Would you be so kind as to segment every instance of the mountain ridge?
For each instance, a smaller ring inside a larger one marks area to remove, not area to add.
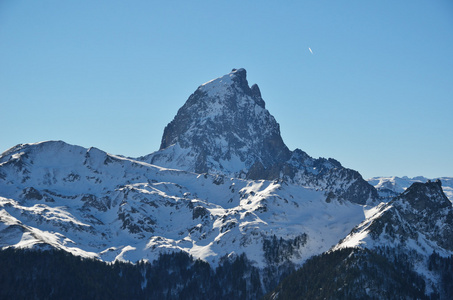
[[[225,176],[256,180],[269,180],[282,179],[300,185],[324,190],[333,197],[362,204],[376,202],[378,198],[376,190],[367,183],[358,172],[345,168],[337,160],[320,158],[314,159],[300,149],[289,151],[280,134],[280,126],[266,108],[257,84],[249,87],[244,69],[234,69],[230,73],[201,85],[188,99],[164,130],[160,150],[138,159],[152,164],[199,173],[221,174]],[[334,187],[333,181],[340,182],[342,186]]]
[[[343,257],[344,249],[354,248],[352,260],[367,267],[367,258],[376,263],[383,259],[390,265],[401,255],[407,258],[407,271],[422,277],[428,288],[427,294],[440,290],[440,277],[428,270],[429,261],[446,259],[453,254],[453,208],[449,199],[450,181],[443,188],[440,181],[429,181],[422,178],[372,178],[365,182],[359,172],[344,167],[335,159],[313,158],[300,149],[288,150],[281,137],[279,124],[267,109],[258,86],[248,86],[245,69],[234,69],[230,73],[201,85],[188,99],[164,130],[160,150],[140,158],[130,158],[110,154],[94,147],[86,148],[56,141],[16,145],[0,154],[0,249],[58,249],[78,256],[109,262],[159,261],[163,255],[181,253],[206,262],[218,271],[240,261],[246,286],[252,286],[247,272],[257,274],[253,286],[260,286],[262,293],[274,288],[283,275],[301,266],[313,257]],[[423,293],[421,284],[410,293]],[[386,268],[375,265],[380,271]],[[360,275],[353,282],[360,282]]]
[[[257,160],[266,167],[289,158],[290,152],[281,138],[279,125],[265,108],[265,104],[257,85],[249,87],[244,69],[234,69],[230,73],[201,85],[188,99],[178,112],[174,119],[164,129],[160,150],[154,154],[146,156],[142,159],[148,162],[164,166],[169,161],[182,160],[190,165],[181,164],[176,168],[199,173],[218,173],[219,171],[228,175],[245,173]],[[173,156],[165,161],[162,156],[169,152],[168,148],[179,149],[186,149],[190,152],[181,159]]]
[[[15,231],[18,226],[28,235],[12,243],[7,237],[11,234],[0,236],[0,244],[21,247],[27,247],[47,242],[60,249],[79,251],[81,255],[112,261],[116,259],[136,261],[143,258],[154,259],[160,251],[184,251],[215,264],[220,257],[234,252],[238,253],[247,252],[249,257],[259,265],[264,265],[263,240],[275,234],[285,240],[292,240],[303,234],[307,235],[308,241],[291,250],[294,254],[284,260],[302,261],[312,254],[327,250],[337,242],[339,236],[346,234],[362,218],[360,205],[341,203],[334,199],[327,203],[324,192],[278,181],[254,181],[168,169],[108,154],[95,148],[88,149],[59,142],[46,142],[16,147],[14,151],[9,151],[0,157],[0,172],[5,175],[0,180],[2,221],[6,226],[1,232]],[[338,230],[332,224],[333,218],[339,221],[344,217],[350,220]],[[123,237],[130,243],[121,246]],[[327,232],[323,232],[324,225],[332,229]],[[48,229],[59,234],[49,234]]]
[[[442,184],[442,188],[446,196],[453,202],[453,177],[448,177],[428,178],[421,176],[417,176],[412,178],[405,176],[401,177],[395,176],[389,177],[373,177],[366,180],[376,188],[381,198],[389,198],[394,197],[402,193],[415,182],[425,183],[431,181],[441,180]]]

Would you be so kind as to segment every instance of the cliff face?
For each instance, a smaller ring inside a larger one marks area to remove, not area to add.
[[[370,211],[366,220],[357,226],[336,248],[363,246],[369,248],[385,246],[400,247],[413,250],[422,254],[430,254],[435,251],[445,254],[453,252],[453,208],[451,203],[442,191],[441,180],[433,182],[429,181],[425,183],[414,183],[404,192],[388,203],[383,203]]]
[[[245,70],[240,69],[200,86],[190,97],[164,131],[160,150],[145,157],[135,159],[112,155],[95,148],[85,148],[55,141],[18,145],[0,154],[0,249],[57,249],[83,257],[95,258],[108,262],[150,260],[164,263],[168,276],[174,276],[174,266],[181,267],[179,253],[183,252],[189,264],[195,267],[188,255],[203,260],[220,272],[212,287],[227,299],[245,298],[254,299],[276,286],[278,281],[295,268],[304,266],[300,274],[304,279],[296,279],[288,285],[289,299],[348,298],[356,294],[361,298],[374,298],[422,299],[429,294],[441,299],[452,299],[453,207],[443,191],[440,181],[416,182],[409,187],[402,183],[420,179],[380,179],[375,188],[363,179],[358,172],[344,167],[335,159],[313,158],[300,149],[290,151],[282,140],[278,123],[267,110],[258,87],[248,85]],[[223,278],[221,274],[235,274],[224,270],[230,268],[243,270],[242,282]],[[253,287],[253,293],[224,296],[237,287]],[[285,292],[281,289],[271,297],[284,299]],[[293,288],[302,281],[306,286],[302,292]],[[171,267],[163,254],[175,257]],[[198,294],[195,298],[220,298]]]
[[[234,69],[231,73],[203,84],[192,94],[164,130],[160,150],[140,159],[151,164],[198,173],[220,174],[231,177],[256,180],[263,179],[267,180],[282,179],[289,182],[325,191],[330,197],[362,204],[376,200],[378,197],[375,189],[364,180],[358,172],[345,168],[337,160],[320,158],[314,159],[301,150],[290,151],[281,138],[279,125],[266,108],[259,89],[256,84],[249,87],[244,69]]]
[[[213,80],[200,86],[179,110],[174,119],[166,126],[162,139],[160,151],[144,159],[154,164],[168,166],[198,173],[228,174],[239,177],[245,175],[250,167],[257,162],[267,167],[286,160],[290,158],[290,152],[281,138],[279,125],[266,108],[257,84],[249,87],[244,69],[237,69],[222,77]]]

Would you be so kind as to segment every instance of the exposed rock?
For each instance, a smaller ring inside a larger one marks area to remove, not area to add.
[[[362,204],[375,201],[378,197],[376,190],[363,179],[358,172],[342,167],[340,163],[333,159],[314,159],[301,150],[290,151],[282,140],[279,125],[265,107],[259,88],[256,84],[249,87],[244,69],[234,69],[231,73],[202,85],[194,92],[180,109],[174,119],[166,127],[163,134],[160,150],[140,159],[156,165],[200,173],[222,174],[226,176],[256,180],[263,179],[267,180],[282,179],[298,184],[332,192],[340,199]]]
[[[202,218],[209,214],[209,211],[205,208],[201,206],[195,206],[193,210],[193,214],[192,219]]]
[[[339,249],[344,245],[352,246],[349,242],[361,236],[364,240],[365,247],[371,247],[383,245],[402,246],[413,248],[417,251],[425,251],[430,254],[433,250],[438,251],[442,249],[453,251],[453,208],[451,203],[442,191],[441,182],[437,181],[436,182],[418,183],[414,183],[403,193],[386,204],[382,204],[376,212],[361,224],[356,227],[340,244]]]
[[[39,191],[32,187],[30,187],[23,190],[23,194],[24,198],[28,200],[32,199],[37,200],[42,200],[43,198],[43,196]]]

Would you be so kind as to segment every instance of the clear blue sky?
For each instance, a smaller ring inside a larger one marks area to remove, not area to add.
[[[241,67],[247,69],[249,84],[257,83],[268,108],[280,124],[283,138],[290,149],[299,148],[314,157],[334,157],[345,166],[360,171],[365,178],[373,176],[453,176],[453,0],[333,1],[64,1],[0,0],[0,152],[17,144],[51,140],[61,140],[86,147],[94,146],[111,153],[135,157],[153,152],[159,148],[163,129],[190,95],[200,84]]]

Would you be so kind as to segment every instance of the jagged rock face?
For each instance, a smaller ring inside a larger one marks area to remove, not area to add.
[[[433,254],[447,258],[453,256],[453,206],[443,192],[440,181],[433,182],[429,181],[425,183],[415,182],[404,192],[387,203],[382,203],[366,212],[367,219],[357,226],[337,245],[333,248],[334,252],[339,249],[356,247],[369,249],[384,256],[389,262],[399,263],[404,262],[404,266],[407,266],[421,276],[427,287],[427,294],[443,289],[441,275],[433,275],[431,266],[429,262]]]
[[[418,212],[431,215],[434,214],[440,210],[447,208],[451,208],[452,205],[448,199],[445,195],[442,190],[442,185],[440,180],[436,180],[435,182],[428,181],[427,183],[415,183],[407,190],[403,194],[398,197],[407,202]]]
[[[239,69],[200,86],[180,109],[172,122],[165,128],[160,149],[161,151],[152,156],[150,161],[155,164],[167,165],[173,163],[176,168],[200,173],[231,173],[235,174],[244,173],[257,162],[268,168],[278,162],[286,161],[290,156],[290,152],[284,143],[280,135],[279,125],[267,110],[257,85],[249,87],[244,69]]]
[[[415,229],[418,234],[422,233],[429,239],[435,242],[443,248],[453,251],[453,211],[452,204],[445,195],[442,190],[441,180],[435,182],[419,183],[415,183],[402,194],[393,201],[393,205],[399,210],[401,217],[410,224],[416,224]]]
[[[445,194],[450,201],[453,202],[453,177],[442,177],[438,178],[434,179],[430,179],[420,176],[410,178],[406,176],[402,177],[391,176],[393,177],[374,177],[367,180],[368,182],[376,188],[380,196],[383,201],[388,201],[392,198],[402,193],[410,186],[415,182],[424,183],[430,180],[434,181],[438,179],[442,181],[442,189]]]
[[[279,125],[266,108],[257,84],[249,87],[244,69],[240,69],[201,85],[179,110],[173,121],[168,124],[164,131],[160,150],[139,159],[160,166],[199,173],[221,174],[233,177],[257,180],[267,180],[282,179],[297,184],[323,190],[330,199],[336,198],[362,204],[378,199],[377,191],[364,180],[358,172],[342,167],[338,161],[331,159],[314,159],[301,150],[290,151],[281,138]]]
[[[319,189],[324,190],[329,201],[335,199],[342,201],[348,201],[360,204],[364,204],[374,202],[378,197],[376,189],[365,181],[358,172],[344,167],[336,160],[331,158],[327,159],[323,158],[314,159],[299,149],[292,151],[292,157],[287,163],[288,167],[291,171],[286,173],[283,177],[297,184],[304,186],[308,186]]]
[[[444,254],[453,254],[453,209],[452,204],[445,195],[442,190],[441,181],[433,182],[429,181],[426,183],[414,183],[403,193],[395,198],[387,204],[382,204],[375,212],[353,230],[351,234],[343,240],[338,248],[349,247],[360,244],[366,245],[366,247],[387,246],[399,247],[403,246],[414,249],[418,252],[430,254],[433,251],[444,251]]]
[[[155,260],[161,252],[182,251],[216,265],[225,256],[244,253],[259,267],[299,264],[312,255],[326,251],[363,219],[362,206],[333,200],[328,203],[323,191],[292,184],[278,180],[272,181],[229,178],[221,175],[201,174],[163,168],[132,159],[108,154],[96,148],[87,149],[62,142],[44,142],[33,144],[18,145],[0,155],[0,247],[35,248],[45,245],[87,257],[95,257],[105,261],[124,260],[137,261],[143,259]]]

